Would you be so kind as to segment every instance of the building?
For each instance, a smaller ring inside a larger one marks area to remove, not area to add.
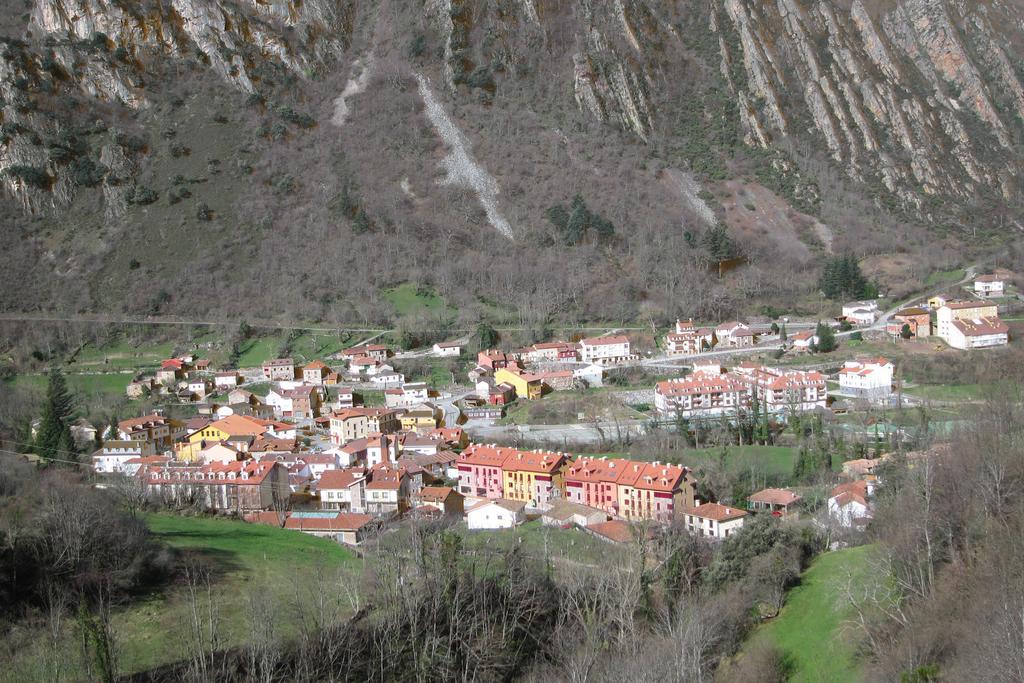
[[[840,390],[845,393],[874,400],[883,400],[888,398],[892,392],[894,369],[894,363],[884,358],[864,358],[846,361],[839,371],[839,378]]]
[[[173,441],[175,435],[171,432],[174,426],[172,420],[156,413],[152,413],[141,417],[128,419],[118,422],[118,440],[126,440],[151,442],[158,448],[169,447]]]
[[[579,343],[579,356],[581,361],[585,363],[595,363],[599,365],[606,365],[624,362],[634,358],[630,350],[630,341],[626,336],[618,335],[582,339]]]
[[[813,345],[817,344],[819,340],[815,330],[805,330],[788,336],[788,340],[793,349],[800,351],[809,351]]]
[[[953,348],[964,350],[1002,346],[1008,344],[1009,327],[998,318],[981,318],[966,320],[960,319],[952,321],[946,341]]]
[[[165,503],[181,506],[193,505],[212,510],[238,513],[257,510],[282,509],[286,504],[290,493],[287,468],[282,463],[262,463],[249,460],[244,462],[212,463],[201,465],[184,465],[172,463],[139,470],[148,495]]]
[[[904,324],[908,326],[912,335],[919,338],[927,337],[931,335],[931,325],[930,312],[924,308],[916,307],[911,307],[897,311],[893,316],[893,320],[897,323],[899,328],[896,333],[899,335]]]
[[[873,483],[862,480],[837,485],[832,491],[827,506],[830,519],[840,526],[847,528],[863,527],[872,516],[870,505],[870,497],[873,490]]]
[[[816,371],[785,370],[777,368],[741,365],[733,374],[742,378],[751,387],[753,400],[757,402],[759,410],[776,417],[785,417],[793,414],[807,412],[827,407],[827,384],[824,375]]]
[[[154,443],[150,441],[132,440],[108,440],[103,442],[102,447],[94,452],[91,459],[94,471],[104,474],[118,473],[123,472],[128,461],[138,458],[155,455],[156,451]]]
[[[331,442],[338,447],[356,439],[366,438],[369,434],[378,433],[389,434],[399,431],[401,427],[398,411],[386,408],[374,407],[375,408],[358,407],[343,409],[332,413],[330,417],[330,428]]]
[[[428,432],[436,428],[441,417],[441,411],[430,404],[424,403],[409,408],[402,413],[400,417],[401,430],[405,431]]]
[[[434,344],[432,348],[433,355],[440,357],[457,357],[461,355],[462,351],[462,344],[458,342],[440,342]]]
[[[214,386],[218,389],[234,389],[240,382],[240,375],[235,371],[227,371],[225,372],[219,372],[214,375]]]
[[[532,400],[541,398],[543,391],[543,382],[539,376],[520,370],[514,367],[504,367],[496,370],[494,374],[494,382],[498,384],[507,384],[513,388],[517,397]]]
[[[565,454],[541,450],[527,451],[512,449],[495,449],[507,452],[508,456],[502,466],[503,498],[525,502],[529,508],[546,509],[556,498],[561,497],[564,486],[562,471],[568,462]]]
[[[518,501],[512,501],[501,499],[493,500],[481,501],[465,512],[467,527],[471,530],[492,530],[513,528],[525,522],[525,503]]]
[[[342,352],[342,358],[349,360],[362,356],[368,357],[381,362],[386,361],[391,355],[390,349],[386,345],[372,344],[365,344],[352,347]]]
[[[468,497],[489,498],[495,499],[503,497],[504,491],[503,468],[505,461],[514,450],[488,445],[472,444],[460,454],[456,462],[459,492]]]
[[[751,329],[745,324],[738,321],[730,321],[718,325],[714,331],[715,337],[720,345],[733,346],[737,346],[734,338],[739,332]]]
[[[262,365],[262,371],[265,380],[274,381],[291,381],[295,379],[295,367],[293,359],[288,358],[266,360]]]
[[[302,368],[302,381],[307,384],[318,385],[323,385],[332,373],[331,369],[321,360],[314,360]]]
[[[365,485],[366,469],[361,467],[355,467],[342,470],[331,469],[321,473],[317,487],[321,508],[327,510],[352,510],[353,497],[358,503],[361,510],[362,497],[358,492],[353,496],[353,490],[360,490]]]
[[[402,513],[408,508],[410,495],[410,478],[406,469],[389,463],[382,463],[370,469],[368,473],[368,480],[365,486],[364,508],[367,513],[379,516],[390,516]]]
[[[842,316],[851,323],[859,325],[869,325],[875,323],[879,311],[878,302],[874,300],[868,300],[864,301],[856,301],[842,305]]]
[[[948,301],[936,310],[936,325],[935,334],[951,345],[950,338],[953,334],[953,320],[966,320],[970,321],[988,319],[998,320],[998,307],[995,303],[973,300],[971,301]]]
[[[696,372],[684,378],[668,380],[657,383],[655,387],[655,409],[661,415],[678,415],[686,418],[709,419],[725,416],[735,416],[738,412],[749,408],[753,397],[751,386],[741,378],[730,374],[715,374],[703,372]]]
[[[520,360],[532,363],[544,362],[573,361],[577,360],[577,346],[568,342],[557,341],[551,342],[536,343],[518,352]]]
[[[733,534],[741,528],[748,513],[742,509],[724,506],[717,503],[705,503],[694,508],[687,510],[685,514],[685,525],[690,532],[698,536],[719,539],[724,539]]]
[[[675,331],[666,335],[666,354],[671,356],[678,355],[690,355],[702,353],[713,349],[717,341],[715,328],[694,328],[692,321],[677,321]]]
[[[543,526],[552,526],[562,528],[577,526],[585,528],[591,525],[607,521],[608,515],[603,511],[566,500],[557,500],[542,514],[541,518]]]
[[[1004,295],[1005,291],[1005,280],[1000,276],[992,274],[978,276],[974,282],[974,291],[976,295],[987,298],[992,297],[1000,297]]]
[[[307,384],[302,384],[289,389],[273,389],[268,392],[265,402],[274,409],[274,413],[279,417],[301,419],[312,419],[319,415],[320,403],[320,392],[314,386]]]
[[[412,506],[417,509],[428,509],[433,510],[445,516],[453,516],[462,517],[464,513],[464,496],[450,487],[438,486],[427,486],[412,496]]]
[[[131,381],[126,387],[126,395],[131,399],[140,398],[148,394],[153,390],[155,382],[153,378],[141,378]]]
[[[802,497],[787,489],[767,488],[748,496],[748,510],[755,512],[766,512],[778,517],[787,517],[795,513]]]
[[[696,481],[687,468],[659,463],[645,463],[623,459],[581,457],[570,464],[564,473],[566,499],[572,502],[601,510],[608,514],[629,519],[645,519],[668,522],[694,503]]]
[[[399,388],[387,389],[385,392],[385,403],[388,408],[402,408],[414,406],[423,403],[429,399],[429,388],[425,382],[419,382],[415,383],[405,383]]]
[[[324,538],[328,538],[347,545],[359,545],[376,527],[374,517],[365,514],[341,512],[334,514],[328,514],[312,512],[291,512],[285,521],[284,528]]]
[[[477,396],[486,401],[489,405],[498,406],[502,406],[512,402],[516,397],[516,391],[514,387],[506,383],[496,383],[492,377],[482,377],[475,384],[475,392]]]
[[[927,304],[928,308],[934,311],[944,306],[949,299],[946,296],[937,295],[928,299]]]

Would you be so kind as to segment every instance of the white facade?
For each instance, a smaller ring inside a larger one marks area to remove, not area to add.
[[[686,528],[691,533],[698,536],[717,539],[724,539],[735,533],[743,526],[747,513],[737,509],[713,504],[709,504],[721,510],[717,510],[723,514],[705,515],[697,512],[708,505],[701,506],[693,511],[687,513],[684,517]]]
[[[454,343],[435,343],[432,349],[433,355],[440,357],[458,357],[461,353],[461,345]]]
[[[581,368],[573,369],[573,377],[586,383],[588,387],[599,387],[603,386],[604,370],[600,365],[592,364]]]
[[[229,374],[219,374],[214,377],[214,384],[218,389],[229,388],[234,389],[239,383],[239,376],[234,373]]]
[[[871,517],[871,512],[867,505],[855,500],[846,500],[841,502],[841,498],[833,497],[828,499],[828,512],[830,519],[840,526],[847,528],[853,527],[858,520],[867,519]]]
[[[846,361],[839,373],[839,380],[840,388],[843,392],[858,395],[872,396],[878,398],[888,397],[891,393],[893,380],[894,366],[890,361],[883,359],[873,359],[869,360],[854,360]]]
[[[980,278],[974,282],[974,291],[979,295],[985,297],[994,297],[1003,296],[1005,289],[1005,285],[1004,281],[990,278]]]
[[[987,325],[980,327],[976,324],[981,321],[958,321],[950,326],[946,341],[953,348],[964,350],[1002,346],[1008,344],[1008,332],[1003,331],[1002,327],[997,329]],[[986,330],[981,333],[981,329]]]
[[[592,363],[605,364],[624,361],[631,357],[629,340],[625,337],[619,336],[615,337],[607,337],[584,339],[579,342],[581,362]]]
[[[513,528],[525,522],[524,505],[520,503],[509,506],[510,501],[504,505],[499,501],[489,501],[472,508],[466,513],[467,527],[472,530],[489,530]]]

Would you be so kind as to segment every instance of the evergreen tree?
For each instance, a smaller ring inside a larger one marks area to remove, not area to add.
[[[574,198],[566,225],[564,235],[565,241],[567,245],[575,245],[581,242],[586,231],[590,220],[589,213],[581,196],[577,194]]]
[[[371,229],[371,222],[365,209],[360,209],[356,215],[353,224],[353,231],[357,234],[363,234],[367,232]]]
[[[484,350],[492,348],[497,344],[499,337],[497,331],[486,322],[481,321],[477,326],[474,338],[475,343],[478,350]]]
[[[725,261],[739,256],[739,250],[728,234],[724,225],[719,223],[703,234],[702,243],[713,260],[718,261]]]
[[[815,334],[817,338],[817,342],[812,345],[812,351],[819,353],[827,353],[837,349],[837,343],[833,329],[827,324],[820,321],[817,325]]]
[[[786,342],[788,338],[786,327],[785,323],[783,323],[779,331],[779,338],[781,342]]]
[[[900,330],[900,334],[901,338],[906,339],[904,340],[910,339],[913,335],[912,331],[908,323],[904,323]]]
[[[47,394],[40,423],[35,442],[35,450],[41,456],[48,459],[71,459],[76,451],[70,429],[71,421],[74,414],[74,403],[62,372],[57,368],[53,368],[49,374]]]
[[[848,298],[877,298],[877,287],[868,281],[861,271],[857,259],[851,255],[838,255],[829,258],[825,263],[819,281],[819,287],[825,296],[831,299]]]

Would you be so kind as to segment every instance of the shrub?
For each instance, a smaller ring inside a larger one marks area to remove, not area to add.
[[[127,202],[138,205],[146,205],[151,204],[158,199],[158,195],[156,191],[141,185],[136,185],[127,193]]]
[[[94,187],[102,183],[107,170],[104,166],[95,162],[90,157],[81,157],[74,160],[70,167],[71,179],[77,185],[83,187]]]
[[[205,203],[202,202],[197,205],[196,218],[202,221],[208,221],[212,220],[214,213],[212,209]]]
[[[6,173],[22,181],[25,185],[39,189],[46,190],[51,187],[52,179],[45,169],[26,165],[12,165],[6,169]]]

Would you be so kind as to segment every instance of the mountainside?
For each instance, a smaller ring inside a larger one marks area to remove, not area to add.
[[[867,255],[911,250],[927,265],[946,266],[961,248],[958,238],[971,233],[973,246],[1012,240],[1020,229],[1021,189],[1014,172],[1024,161],[1024,8],[995,0],[756,1],[434,0],[143,0],[8,0],[2,9],[0,177],[11,205],[4,223],[3,308],[315,318],[341,322],[394,318],[379,290],[406,280],[431,287],[458,307],[461,323],[487,316],[537,327],[559,320],[636,318],[637,308],[653,316],[730,313],[770,296],[797,303],[812,294],[817,261],[826,250],[850,250]],[[737,252],[712,234],[723,224],[748,263],[722,280],[708,274],[708,266]]]

